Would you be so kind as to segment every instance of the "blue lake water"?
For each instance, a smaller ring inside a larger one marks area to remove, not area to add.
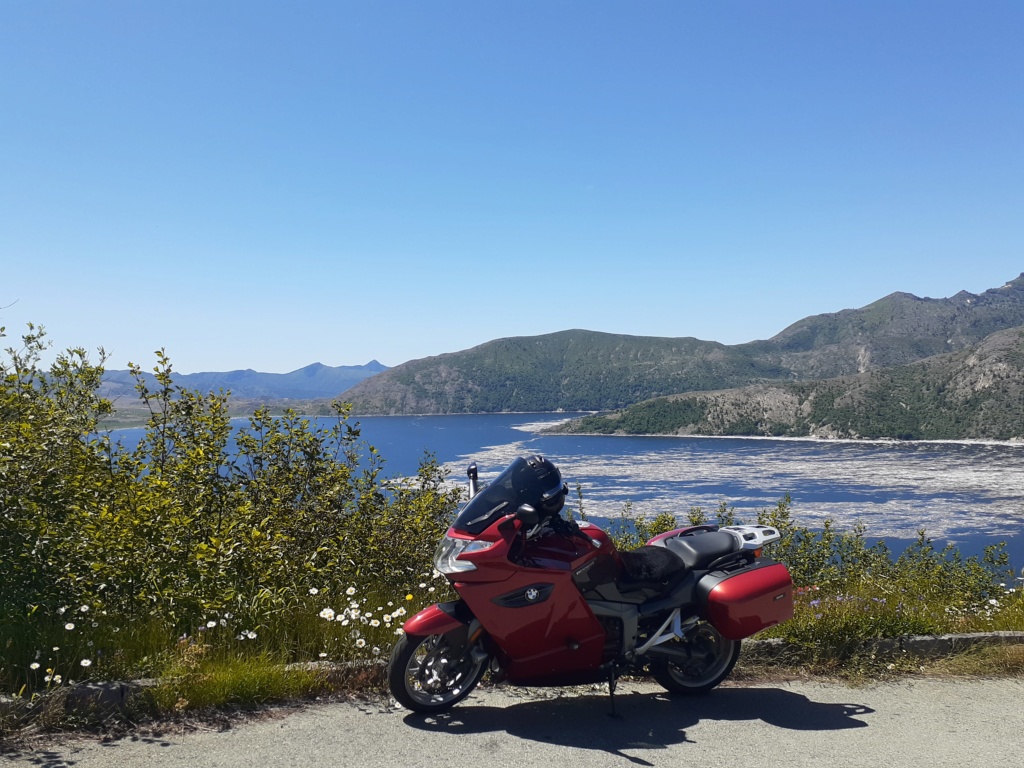
[[[627,501],[635,512],[651,516],[667,510],[684,518],[690,507],[698,506],[713,514],[722,500],[735,508],[738,518],[752,520],[759,510],[773,505],[787,493],[792,499],[794,519],[800,524],[818,528],[829,517],[842,529],[863,522],[870,537],[884,538],[895,551],[922,529],[940,546],[951,540],[966,555],[979,554],[985,545],[1005,540],[1016,569],[1024,565],[1024,445],[977,443],[909,443],[726,438],[572,436],[538,434],[539,429],[566,417],[552,414],[501,414],[409,417],[359,417],[363,441],[376,447],[384,458],[386,474],[400,476],[412,474],[427,451],[452,472],[452,479],[463,483],[468,463],[477,463],[482,481],[494,476],[518,455],[542,453],[558,464],[571,489],[581,483],[586,513],[595,519],[617,518]]]

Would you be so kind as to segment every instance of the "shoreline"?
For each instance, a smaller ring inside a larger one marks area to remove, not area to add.
[[[873,444],[895,446],[927,445],[932,444],[1005,447],[1024,448],[1024,438],[1007,440],[962,438],[909,440],[893,438],[834,438],[810,436],[723,435],[699,435],[695,434],[683,435],[672,433],[655,433],[647,434],[576,432],[569,433],[544,431],[543,434],[558,436],[609,437],[630,438],[663,438],[717,440],[738,440],[823,443],[828,444],[840,443],[849,444]]]
[[[930,445],[952,445],[1024,448],[1024,437],[1005,440],[986,438],[915,439],[881,438],[839,438],[812,436],[730,435],[712,435],[665,433],[635,434],[628,433],[556,432],[538,429],[524,431],[557,436],[641,438],[667,438],[713,440],[739,440],[824,443],[829,444],[871,444],[895,446]],[[436,414],[426,413],[404,414],[351,414],[348,419],[355,422],[362,418],[431,418],[497,416],[558,416],[567,413],[590,415],[598,413],[587,411],[570,412],[518,411]],[[133,429],[144,428],[147,424],[143,421],[139,423],[127,423],[108,426],[106,430]],[[301,418],[337,418],[332,415],[314,414],[296,414]],[[562,422],[552,420],[549,427],[570,421],[577,416],[566,416]],[[231,421],[246,420],[249,416],[230,416]],[[520,426],[535,426],[528,424]]]

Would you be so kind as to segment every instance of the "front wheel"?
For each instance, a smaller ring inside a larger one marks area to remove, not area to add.
[[[441,712],[453,706],[467,696],[475,687],[486,669],[487,655],[472,648],[465,649],[460,656],[454,655],[445,635],[416,636],[404,635],[394,647],[388,670],[389,686],[392,694],[401,705],[416,712],[427,713]]]
[[[706,622],[700,622],[684,639],[671,642],[665,648],[673,650],[672,660],[660,659],[651,663],[651,674],[657,682],[670,692],[685,694],[697,694],[706,693],[721,683],[732,671],[740,652],[741,641],[725,639],[713,626]]]

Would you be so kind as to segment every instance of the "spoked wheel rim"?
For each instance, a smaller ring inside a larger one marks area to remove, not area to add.
[[[448,643],[443,636],[430,636],[424,638],[414,647],[404,670],[405,689],[414,703],[430,708],[443,707],[459,700],[474,687],[482,672],[486,657],[474,660],[472,653],[466,652],[459,658],[454,658]]]
[[[667,676],[666,687],[683,692],[703,692],[717,686],[731,671],[739,654],[739,642],[725,638],[710,624],[703,622],[688,633],[684,641],[678,644],[679,656],[663,666]]]

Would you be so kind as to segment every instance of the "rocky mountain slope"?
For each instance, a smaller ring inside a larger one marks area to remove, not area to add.
[[[803,383],[763,384],[716,392],[696,392],[650,400],[611,414],[590,416],[561,426],[558,431],[594,433],[809,436],[849,438],[956,439],[1024,439],[1024,326],[993,333],[970,349],[930,357],[908,365],[874,370],[856,375]]]
[[[1024,274],[1005,285],[976,295],[964,292],[940,300],[895,293],[865,307],[809,317],[792,325],[770,339],[732,346],[690,338],[635,337],[575,330],[541,336],[500,339],[471,349],[404,363],[358,384],[342,395],[361,414],[442,413],[579,410],[611,410],[664,395],[732,388],[772,382],[798,382],[866,373],[972,347],[997,331],[1024,325]]]

